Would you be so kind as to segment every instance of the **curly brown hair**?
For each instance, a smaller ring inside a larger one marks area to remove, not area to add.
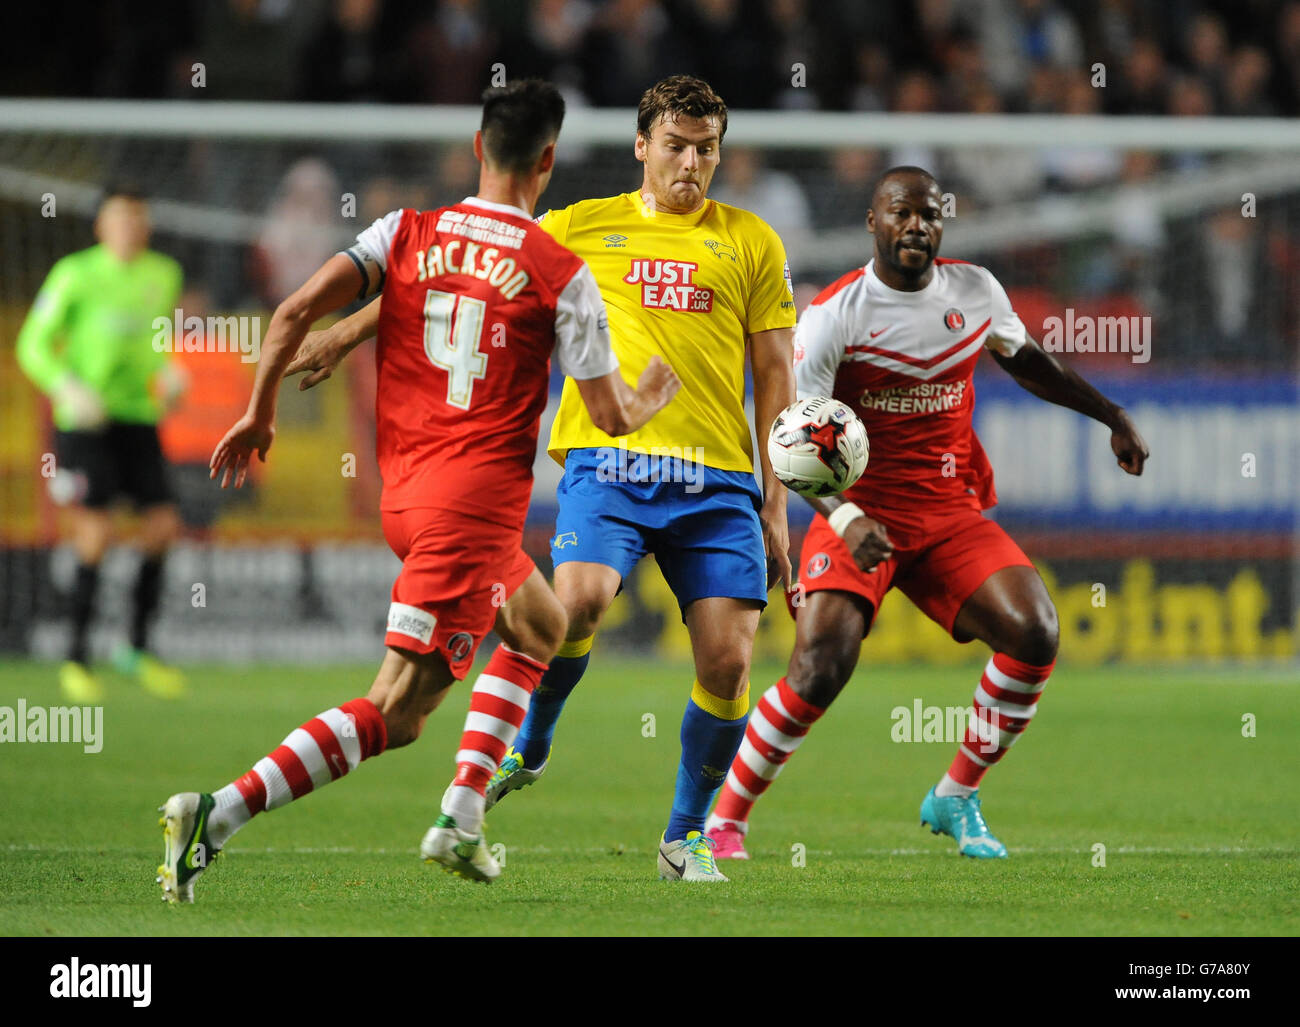
[[[706,81],[690,75],[674,75],[660,81],[645,91],[639,103],[637,123],[638,132],[649,139],[652,126],[660,116],[674,120],[679,116],[702,118],[716,116],[719,120],[719,141],[725,134],[727,123],[727,105]]]

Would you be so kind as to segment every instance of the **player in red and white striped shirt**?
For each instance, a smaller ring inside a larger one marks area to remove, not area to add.
[[[521,547],[541,413],[546,403],[551,355],[576,384],[594,419],[613,435],[633,432],[670,401],[679,383],[667,364],[654,359],[633,390],[624,383],[611,348],[603,302],[588,266],[532,222],[531,210],[550,177],[564,106],[557,89],[538,80],[486,92],[481,131],[474,138],[482,165],[478,195],[434,212],[394,211],[361,233],[355,246],[333,258],[275,311],[247,413],[227,434],[212,456],[212,474],[241,485],[254,451],[263,461],[273,439],[277,389],[313,321],[361,296],[383,292],[378,338],[377,447],[384,488],[381,506],[383,533],[402,563],[388,615],[387,654],[368,694],[309,719],[243,776],[216,792],[174,794],[162,808],[167,852],[158,876],[167,901],[191,901],[194,880],[235,831],[258,813],[280,807],[352,771],[367,758],[414,741],[450,686],[468,672],[480,642],[493,627],[502,640],[474,685],[451,786],[420,848],[423,855],[456,873],[486,882],[501,872],[481,834],[485,787],[526,715],[529,698],[567,630],[565,610]],[[310,383],[328,378],[328,368],[314,368]]]
[[[874,192],[866,224],[874,237],[874,260],[836,281],[815,298],[799,320],[794,340],[798,397],[832,396],[850,405],[863,420],[872,444],[871,460],[863,477],[842,496],[810,501],[818,513],[803,543],[800,583],[808,602],[796,612],[797,637],[787,674],[768,690],[755,709],[707,827],[718,858],[747,858],[743,843],[751,809],[847,682],[883,596],[895,586],[958,641],[983,640],[993,651],[974,694],[974,716],[948,770],[921,803],[921,822],[956,839],[962,855],[1001,859],[1007,851],[983,821],[977,791],[983,777],[1028,726],[1056,659],[1057,614],[1042,580],[1017,544],[981,512],[996,503],[991,467],[972,429],[973,369],[984,349],[1019,383],[1040,398],[1077,410],[1107,425],[1120,468],[1140,475],[1149,451],[1125,412],[1030,340],[999,282],[983,267],[937,257],[942,234],[942,194],[929,172],[903,166],[884,173]]]

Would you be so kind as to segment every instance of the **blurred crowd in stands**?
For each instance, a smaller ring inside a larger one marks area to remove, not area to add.
[[[0,63],[0,92],[13,95],[474,104],[494,73],[544,76],[563,84],[572,112],[584,106],[634,106],[647,84],[684,70],[706,76],[734,110],[769,108],[925,112],[1284,116],[1300,114],[1300,0],[421,0],[106,0],[89,7],[50,0],[28,13],[61,40]],[[1041,239],[1035,231],[983,248],[983,232],[946,252],[988,263],[1006,282],[1031,331],[1067,304],[1098,315],[1153,315],[1159,336],[1191,358],[1227,363],[1245,348],[1264,363],[1291,362],[1300,348],[1300,189],[1276,189],[1245,217],[1239,189],[1164,204],[1173,183],[1218,181],[1202,173],[1230,166],[1220,154],[1070,147],[1068,139],[1043,138],[1041,148],[915,146],[786,151],[727,146],[712,196],[759,213],[783,235],[803,301],[853,261],[825,255],[825,232],[860,232],[871,186],[883,168],[903,162],[924,165],[955,195],[960,225],[985,215],[1040,225],[1103,198],[1086,228]],[[467,145],[220,145],[142,141],[118,145],[111,159],[128,173],[143,165],[156,195],[262,217],[264,227],[243,245],[160,231],[160,241],[207,284],[217,305],[274,305],[368,221],[396,207],[435,207],[474,192],[478,168]],[[640,175],[626,146],[568,150],[543,207],[633,188]],[[340,216],[341,195],[355,196],[355,211]],[[203,64],[203,88],[194,86],[195,64]]]
[[[60,45],[15,52],[0,70],[0,93],[145,98],[194,97],[193,64],[205,64],[204,96],[219,99],[474,104],[498,62],[510,77],[538,74],[564,84],[574,101],[599,106],[633,106],[648,82],[684,70],[705,75],[733,108],[831,109],[909,112],[937,111],[1150,114],[1293,115],[1300,113],[1300,3],[1295,0],[747,0],[102,0],[94,5],[48,0],[25,14]],[[1098,64],[1105,67],[1105,89],[1088,88]]]

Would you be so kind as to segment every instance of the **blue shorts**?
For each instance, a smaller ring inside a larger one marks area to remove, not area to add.
[[[557,494],[559,509],[551,551],[554,565],[574,561],[599,563],[615,569],[624,580],[642,557],[652,552],[684,615],[687,607],[696,599],[719,596],[752,600],[763,607],[767,600],[766,558],[760,522],[761,494],[752,472],[722,471],[678,458],[651,457],[620,449],[575,449],[568,452]]]

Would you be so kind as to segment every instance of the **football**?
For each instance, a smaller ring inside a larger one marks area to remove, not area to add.
[[[789,489],[806,496],[821,497],[840,493],[856,482],[868,465],[869,447],[865,425],[845,403],[826,397],[813,397],[797,401],[785,409],[774,421],[768,437],[768,451],[775,475]]]

